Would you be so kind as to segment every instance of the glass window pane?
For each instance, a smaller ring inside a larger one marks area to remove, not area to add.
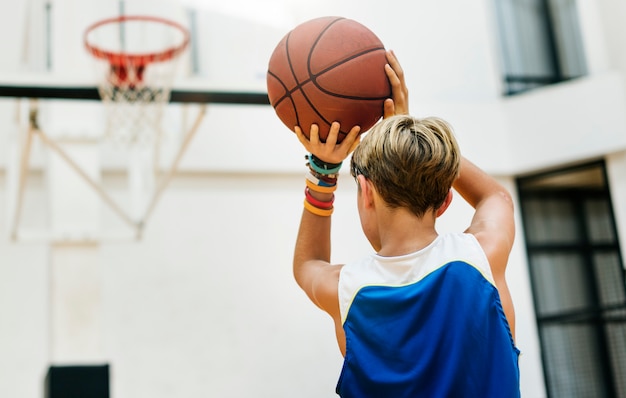
[[[607,329],[609,347],[608,351],[609,351],[613,368],[613,376],[616,381],[616,395],[619,397],[626,397],[626,323],[608,324]],[[626,311],[621,311],[622,320],[623,319]]]
[[[568,78],[583,76],[587,73],[586,63],[581,35],[576,0],[493,0],[495,11],[501,51],[501,65],[508,95],[558,82]]]
[[[561,70],[564,77],[577,77],[585,75],[587,71],[586,63],[583,48],[578,15],[577,2],[573,0],[551,0],[550,3],[551,12],[553,16],[554,29],[558,55],[561,62]]]
[[[605,199],[594,199],[585,201],[584,206],[589,238],[592,243],[611,243],[615,242],[614,229],[609,205]]]
[[[598,340],[597,332],[591,325],[577,324],[567,324],[565,325],[548,325],[542,328],[541,333],[547,366],[546,370],[548,375],[550,396],[555,397],[608,397],[603,375],[602,362]]]
[[[593,307],[595,301],[589,285],[589,279],[582,256],[576,254],[562,253],[553,253],[549,254],[533,254],[530,260],[533,283],[535,287],[537,308],[540,316]]]
[[[517,17],[517,29],[514,33],[517,38],[517,42],[520,58],[521,76],[546,77],[555,76],[555,67],[552,60],[553,55],[549,43],[549,33],[545,10],[541,0],[524,0],[522,1],[514,1],[515,6],[514,11]]]
[[[602,253],[593,255],[594,269],[597,281],[599,294],[602,305],[614,305],[626,303],[625,283],[622,268],[617,253]]]
[[[548,80],[557,74],[553,60],[553,51],[550,45],[547,17],[542,0],[496,0],[494,4],[496,9],[501,51],[501,62],[508,93],[513,93],[544,85],[547,77]]]
[[[542,243],[540,244],[559,243],[578,243],[580,240],[580,232],[573,205],[570,201],[562,199],[533,199],[525,199],[523,203],[525,218],[525,225],[527,240],[528,244]]]

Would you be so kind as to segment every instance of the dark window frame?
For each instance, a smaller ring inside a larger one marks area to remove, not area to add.
[[[618,397],[619,382],[616,375],[619,371],[613,368],[617,366],[611,359],[611,355],[621,354],[610,354],[609,325],[616,324],[622,326],[626,325],[626,299],[622,303],[606,305],[602,303],[602,299],[599,291],[600,285],[594,272],[594,253],[611,253],[617,256],[622,291],[626,298],[626,273],[619,244],[619,240],[606,172],[606,166],[603,160],[592,162],[518,178],[516,182],[522,217],[525,225],[528,217],[524,204],[528,199],[566,199],[576,209],[575,216],[578,227],[582,233],[582,241],[571,243],[535,243],[528,228],[524,227],[526,249],[540,343],[542,349],[541,354],[548,397],[559,397],[555,381],[551,379],[551,361],[556,359],[548,357],[549,351],[542,332],[549,326],[589,325],[597,339],[596,346],[598,353],[600,373],[604,376],[603,384],[606,388],[604,397]],[[571,252],[582,256],[589,286],[595,305],[591,307],[571,309],[559,312],[542,313],[539,288],[534,281],[533,258],[537,253],[557,254]],[[606,201],[613,237],[612,242],[592,242],[586,223],[586,216],[583,211],[584,202],[590,199],[598,199]],[[557,187],[529,188],[530,182],[593,168],[602,168],[603,187]]]
[[[583,60],[582,65],[575,65],[573,72],[567,60],[567,47],[565,40],[569,44],[574,43],[575,50],[580,58],[584,58],[584,48],[581,36],[577,14],[573,17],[567,14],[567,9],[557,0],[538,0],[533,4],[527,0],[494,0],[495,15],[500,45],[503,88],[503,95],[508,96],[517,95],[536,88],[563,82],[583,76],[587,74],[587,66]],[[518,61],[526,57],[529,45],[538,48],[535,67],[544,70],[541,72],[527,70],[532,68]],[[511,11],[526,8],[527,12],[523,15]],[[521,26],[531,19],[535,26]],[[543,57],[538,56],[541,51],[545,52]],[[527,11],[535,6],[535,12]],[[532,42],[531,37],[538,39]]]

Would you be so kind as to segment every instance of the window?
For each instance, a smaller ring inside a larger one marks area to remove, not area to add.
[[[501,64],[505,95],[514,95],[535,88],[584,76],[587,72],[578,20],[577,4],[575,0],[494,0],[500,46]]]
[[[527,249],[547,390],[550,397],[626,397],[626,288],[623,264],[620,252],[603,161],[572,168],[519,179],[518,185]]]

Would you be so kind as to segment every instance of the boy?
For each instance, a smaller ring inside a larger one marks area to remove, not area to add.
[[[505,270],[514,238],[514,217],[511,197],[500,184],[462,157],[449,125],[439,118],[420,119],[408,116],[408,95],[402,70],[393,53],[389,51],[386,71],[392,86],[392,99],[385,101],[384,118],[361,140],[356,125],[341,143],[336,143],[339,125],[334,123],[325,143],[320,142],[317,126],[311,126],[309,140],[296,128],[298,138],[310,153],[303,212],[294,255],[294,276],[300,286],[314,303],[333,318],[339,347],[345,359],[336,392],[343,397],[519,397],[518,351],[514,344],[514,311],[505,278]],[[342,162],[353,151],[350,170],[358,185],[357,203],[362,229],[376,253],[344,265],[330,265],[330,221],[338,173]],[[476,210],[470,225],[464,233],[438,235],[434,221],[446,210],[452,199],[452,187]]]

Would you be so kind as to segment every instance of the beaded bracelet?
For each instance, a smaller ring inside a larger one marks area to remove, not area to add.
[[[310,203],[305,199],[304,202],[304,208],[311,213],[320,216],[327,217],[331,215],[333,213],[334,209],[333,207],[326,209],[322,209],[315,206]]]
[[[319,186],[331,187],[336,185],[337,181],[337,178],[324,178],[320,175],[310,170],[305,175],[306,179]]]
[[[311,153],[310,155],[309,153],[309,159],[311,160],[319,166],[325,169],[331,169],[341,167],[342,163],[343,162],[335,163],[329,163],[322,160],[318,158],[318,157]]]
[[[334,200],[335,198],[334,193],[332,197],[329,201],[323,201],[319,200],[312,196],[308,187],[306,187],[305,190],[305,198],[309,203],[318,208],[323,209],[328,209],[333,207]]]
[[[309,165],[308,171],[318,179],[328,183],[336,183],[338,176],[338,174],[322,174],[316,171],[312,168]]]
[[[321,193],[332,193],[337,189],[337,185],[329,186],[322,186],[318,185],[311,181],[307,178],[305,181],[308,188],[313,191]]]
[[[342,165],[342,162],[334,164],[325,162],[316,157],[312,154],[308,154],[305,158],[307,158],[309,162],[309,166],[315,171],[319,173],[324,175],[335,174],[339,171]]]

